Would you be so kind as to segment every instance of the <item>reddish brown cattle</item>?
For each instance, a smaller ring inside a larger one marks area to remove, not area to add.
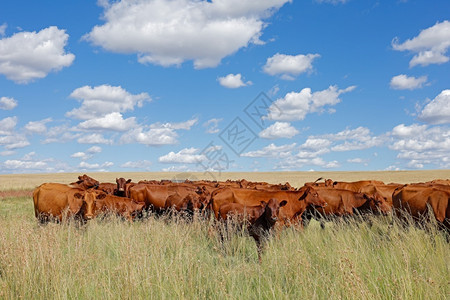
[[[377,212],[382,209],[384,214],[390,211],[390,207],[385,207],[383,202],[376,201],[375,199],[371,198],[364,194],[341,189],[322,187],[315,187],[316,190],[319,195],[327,204],[327,206],[320,208],[308,209],[304,217],[304,224],[307,225],[312,217],[320,221],[323,229],[324,227],[324,219],[328,219],[338,217],[350,217],[356,212],[363,214],[370,212]]]
[[[35,216],[43,223],[48,221],[52,218],[62,221],[65,215],[68,217],[73,216],[83,219],[91,219],[94,215],[94,201],[90,196],[86,197],[84,189],[74,188],[67,185],[55,183],[44,183],[35,189],[33,193],[33,197]]]
[[[450,191],[443,188],[438,188],[420,185],[406,185],[394,191],[393,196],[393,201],[394,211],[396,212],[396,216],[402,220],[404,220],[410,215],[416,223],[419,223],[430,216],[431,210],[438,223],[449,230],[450,230],[450,207],[449,205]]]
[[[219,214],[219,208],[226,203],[239,203],[246,206],[254,206],[259,205],[261,201],[267,202],[272,198],[279,200],[279,201],[286,200],[287,204],[280,210],[280,221],[282,225],[291,222],[296,223],[301,220],[301,216],[308,206],[324,206],[326,204],[312,187],[304,187],[296,191],[266,191],[256,190],[240,189],[226,188],[215,191],[212,196],[211,207],[217,219]]]
[[[131,182],[132,180],[130,179],[126,180],[126,179],[122,177],[120,178],[116,178],[117,188],[115,194],[115,195],[123,197],[128,197],[129,195],[129,188],[133,185]]]
[[[138,202],[146,202],[146,207],[156,212],[163,212],[166,208],[176,206],[175,209],[180,210],[187,205],[192,207],[195,210],[202,209],[205,204],[205,200],[207,196],[201,188],[193,186],[189,186],[178,184],[154,185],[138,184],[130,188],[130,198],[131,198]],[[166,202],[170,195],[169,203]]]
[[[370,184],[360,188],[359,192],[365,194],[370,197],[373,197],[375,200],[380,202],[380,209],[384,212],[388,212],[392,210],[393,203],[392,199],[392,195],[395,190],[399,187],[404,186],[400,184],[376,185]]]
[[[95,195],[96,215],[102,212],[113,213],[125,218],[131,221],[141,213],[145,205],[145,202],[136,202],[129,198],[112,195],[108,195],[104,193],[99,194]]]
[[[258,251],[258,258],[261,262],[262,238],[268,235],[268,233],[274,226],[278,220],[280,208],[287,204],[286,199],[280,202],[276,199],[272,198],[267,202],[261,202],[261,204],[256,206],[247,206],[237,203],[224,203],[219,209],[219,215],[222,220],[226,220],[233,216],[237,217],[237,221],[241,223],[244,222],[248,222],[247,228],[249,233],[254,239],[256,243]]]
[[[110,195],[114,195],[116,190],[117,185],[112,183],[100,183],[97,188],[97,190],[99,190],[105,192],[105,193]]]
[[[355,192],[360,192],[360,189],[368,185],[384,185],[384,182],[380,181],[372,180],[361,180],[363,181],[349,182],[340,182],[336,181],[333,183],[333,187],[339,189],[349,190]]]
[[[329,179],[325,179],[322,177],[321,177],[316,180],[316,181],[312,182],[308,182],[304,184],[305,186],[320,187],[332,187],[334,182],[333,180]],[[325,181],[321,183],[317,182],[321,180],[325,180]]]
[[[71,183],[70,185],[75,188],[78,188],[86,190],[90,188],[97,187],[99,186],[99,182],[93,178],[88,176],[88,175],[85,174],[81,176],[78,176],[78,181]]]

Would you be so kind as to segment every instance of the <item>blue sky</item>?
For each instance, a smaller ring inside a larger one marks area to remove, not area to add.
[[[261,1],[229,0],[203,1],[194,0],[56,1],[14,0],[0,3],[0,173],[127,171],[195,171],[394,170],[450,168],[450,63],[450,2],[446,0],[427,1],[423,0],[368,1],[364,0],[267,0]]]

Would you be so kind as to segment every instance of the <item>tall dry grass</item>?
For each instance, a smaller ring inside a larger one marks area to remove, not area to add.
[[[290,228],[268,242],[262,257],[262,264],[258,263],[256,246],[252,239],[242,232],[230,235],[222,245],[217,234],[210,232],[210,220],[187,222],[179,218],[172,219],[151,217],[141,222],[127,223],[116,218],[96,219],[81,228],[73,223],[38,225],[34,218],[31,197],[5,199],[0,201],[0,299],[256,299],[448,299],[450,292],[450,248],[442,233],[430,227],[429,232],[413,227],[407,230],[397,226],[389,230],[387,219],[376,219],[372,228],[363,223],[337,224],[328,223],[324,231],[314,222],[305,230]]]

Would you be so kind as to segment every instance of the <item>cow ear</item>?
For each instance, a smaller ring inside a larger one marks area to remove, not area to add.
[[[100,200],[106,198],[106,194],[102,193],[98,195],[97,194],[96,199]]]
[[[308,186],[303,193],[299,198],[298,200],[300,201],[301,200],[305,199],[307,195],[310,191],[310,187]]]
[[[76,193],[72,196],[74,197],[70,197],[68,203],[70,212],[75,215],[76,214],[79,212],[83,204],[83,195],[79,193]]]
[[[132,179],[129,179],[125,182],[127,183],[131,183]]]
[[[288,201],[285,200],[281,201],[279,205],[281,206],[279,207],[282,207],[286,205],[288,203],[286,202]]]
[[[267,206],[267,202],[263,201],[261,201],[260,204],[262,207],[266,207]]]

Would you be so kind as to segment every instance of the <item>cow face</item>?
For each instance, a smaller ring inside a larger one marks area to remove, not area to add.
[[[391,213],[392,209],[391,205],[388,203],[386,198],[381,195],[377,192],[375,192],[370,200],[370,205],[372,210],[380,212],[382,214],[386,215]]]
[[[265,206],[264,214],[266,219],[269,223],[274,224],[278,220],[279,212],[280,208],[286,205],[288,201],[284,200],[280,202],[276,199],[272,198],[267,203],[263,202],[260,204],[264,207]]]
[[[126,188],[126,184],[130,182],[132,181],[130,180],[128,181],[124,178],[116,178],[117,187],[117,191],[121,193],[124,193]]]
[[[78,176],[79,181],[77,183],[83,186],[87,189],[88,188],[94,187],[98,187],[99,186],[99,182],[96,180],[92,178],[85,174],[81,176]]]
[[[105,193],[91,190],[92,191],[86,191],[84,195],[84,203],[85,207],[84,216],[87,220],[94,218],[97,210],[98,208],[96,204],[96,200],[100,200],[105,198],[106,194]]]

